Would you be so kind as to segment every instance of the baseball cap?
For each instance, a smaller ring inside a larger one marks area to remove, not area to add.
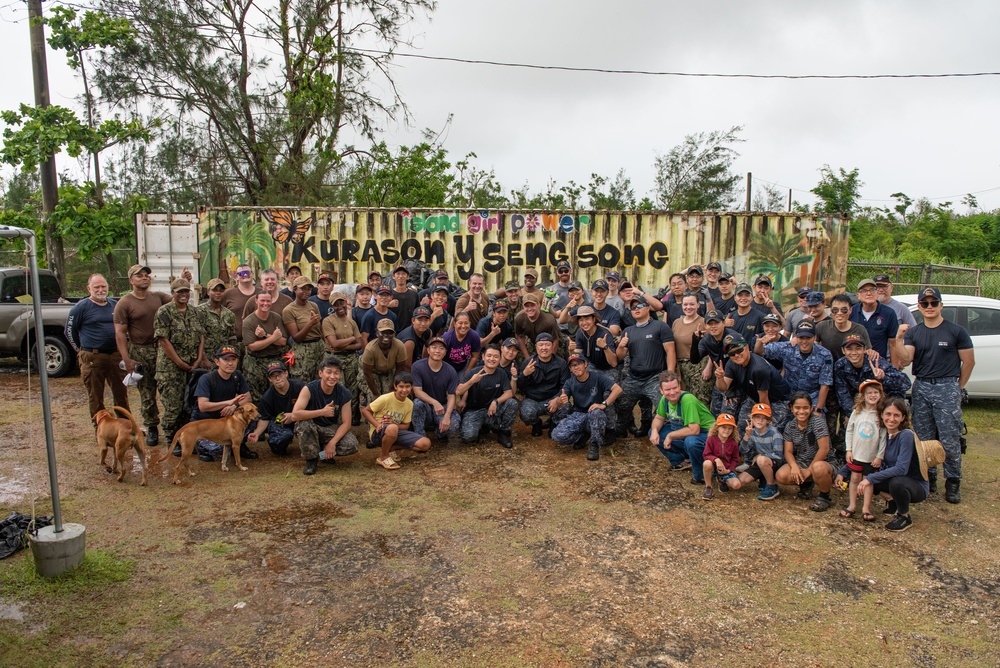
[[[724,317],[719,311],[715,310],[711,310],[706,313],[704,318],[706,323],[711,322],[720,322],[724,321]]]
[[[423,318],[430,318],[432,315],[432,311],[430,307],[426,305],[418,305],[413,311],[412,315],[412,319]]]
[[[505,282],[504,287],[506,289],[519,289],[521,286],[519,281],[515,280],[509,280]]]
[[[400,271],[406,272],[408,276],[409,275],[409,271],[405,265],[397,265],[393,270],[393,274]]]
[[[756,277],[754,281],[754,285],[763,285],[774,286],[771,280],[767,275],[761,274]]]
[[[531,303],[538,304],[539,300],[537,296],[533,293],[529,293],[524,295],[522,299],[522,304],[527,304]]]
[[[224,288],[226,286],[225,282],[218,278],[214,278],[209,281],[206,288],[210,291],[220,286]]]
[[[537,269],[533,268],[534,267],[529,267],[524,270],[524,276],[531,276],[537,279],[539,275]]]
[[[517,339],[513,337],[509,337],[502,342],[502,347],[517,347],[518,345]]]
[[[568,284],[567,290],[577,289],[583,291],[583,286],[580,281],[573,281]]]
[[[186,279],[180,278],[175,280],[171,284],[171,291],[176,292],[186,290],[190,291],[191,289],[190,283]]]
[[[722,273],[719,277],[719,282],[725,281],[727,282],[732,280],[733,279],[733,275],[729,273]]]
[[[392,320],[388,318],[383,318],[378,321],[377,326],[377,332],[387,331],[391,331],[395,332],[395,326]]]
[[[385,285],[379,285],[376,290],[376,294],[380,295],[385,294],[392,294],[392,289]]]
[[[939,289],[935,287],[926,287],[920,291],[918,301],[927,298],[932,298],[942,300],[942,295]]]
[[[811,291],[806,298],[805,305],[808,306],[812,306],[821,305],[825,303],[825,296],[823,292],[815,291]]]
[[[621,290],[630,289],[635,287],[632,282],[627,281],[623,281],[625,282],[620,283],[619,290]]]
[[[343,300],[344,301],[348,301],[347,295],[341,292],[335,292],[330,295],[329,300],[330,304],[335,304],[339,301]]]
[[[797,292],[797,296],[800,298],[804,298],[808,296],[812,292],[812,288],[808,286],[802,286]]]
[[[606,274],[606,280],[610,280],[621,281],[621,276],[619,272],[615,271],[611,271]]]
[[[861,280],[858,284],[857,289],[859,292],[863,287],[870,286],[875,287],[877,283],[870,278],[866,278]]]
[[[735,428],[737,426],[736,417],[730,413],[721,413],[716,420],[716,425],[721,426],[730,426]]]
[[[443,292],[448,293],[449,289],[447,285],[443,284],[440,284],[433,287],[432,292]]]
[[[431,279],[440,279],[442,278],[447,279],[449,278],[448,271],[440,269],[432,273]]]
[[[554,340],[553,336],[546,332],[542,332],[537,335],[535,339],[535,343],[546,341],[553,342]]]
[[[797,326],[795,332],[795,337],[815,337],[816,335],[814,321],[806,319],[801,321]]]
[[[312,287],[313,283],[308,277],[304,276],[300,276],[294,280],[292,286],[295,288],[305,287],[307,286]]]
[[[689,275],[696,274],[700,275],[704,275],[704,273],[700,266],[696,265],[693,265],[687,270],[686,274]]]
[[[372,288],[367,284],[359,284],[356,289],[355,293],[366,292],[372,292]]]
[[[142,271],[146,271],[147,273],[151,273],[150,267],[139,264],[137,264],[130,267],[127,273],[127,277],[130,278],[136,274]]]
[[[863,339],[860,335],[856,334],[848,334],[844,339],[842,345],[843,348],[846,348],[852,345],[856,344],[865,348],[865,344]]]
[[[273,362],[268,365],[266,372],[266,376],[270,377],[273,373],[286,371],[285,365],[281,362]]]
[[[649,305],[647,299],[643,296],[636,299],[631,300],[630,305],[630,310],[634,309],[637,307],[645,307]]]
[[[859,393],[863,393],[868,387],[878,387],[878,389],[883,390],[883,386],[878,380],[870,379],[863,382],[859,385]]]
[[[606,280],[602,279],[596,279],[592,284],[591,289],[594,290],[598,290],[598,289],[607,291],[609,290],[609,286]]]
[[[751,416],[757,415],[761,415],[765,416],[769,418],[772,417],[772,413],[770,405],[759,403],[753,406],[751,410]]]
[[[428,348],[433,345],[440,345],[447,348],[447,344],[443,337],[432,337],[426,345]]]
[[[728,335],[723,339],[725,353],[728,353],[733,350],[746,347],[748,342],[739,334],[731,334],[733,335]]]
[[[586,364],[588,360],[583,356],[579,354],[571,354],[568,359],[568,364],[572,365],[573,363],[581,362]]]
[[[328,274],[324,273],[319,275],[317,279],[317,284],[325,281],[332,283],[334,283],[333,277]]]
[[[741,283],[736,286],[735,294],[739,294],[743,292],[747,292],[752,294],[752,289],[750,285],[746,283]]]
[[[595,316],[596,312],[591,306],[587,305],[580,305],[575,311],[575,313],[570,314],[575,317],[588,316]]]
[[[713,270],[713,269],[721,271],[722,267],[720,263],[716,261],[712,261],[706,266],[706,270]]]
[[[570,263],[566,260],[562,260],[557,263],[556,267],[557,271],[560,269],[570,269],[571,267]]]
[[[505,300],[496,300],[493,305],[493,311],[502,310],[506,311],[509,310],[509,303]]]
[[[380,272],[376,270],[372,270],[368,275],[369,280],[371,277],[376,276],[380,278],[381,280],[382,276],[381,272]]]
[[[881,274],[874,276],[872,280],[877,284],[892,284],[891,277],[887,274]]]
[[[238,358],[239,355],[234,347],[226,345],[228,346],[223,346],[217,349],[215,356],[216,359],[221,359],[227,357],[231,357]]]
[[[782,323],[782,318],[778,315],[773,313],[769,313],[764,315],[762,319],[763,323],[773,323],[780,326]]]

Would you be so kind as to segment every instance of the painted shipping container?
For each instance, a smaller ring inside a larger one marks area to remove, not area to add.
[[[671,273],[715,260],[740,279],[751,279],[761,273],[770,276],[783,303],[793,303],[797,288],[806,284],[830,293],[845,289],[849,220],[837,215],[741,212],[647,212],[474,210],[470,211],[275,207],[271,208],[204,208],[197,216],[199,276],[229,278],[239,262],[247,261],[258,271],[271,267],[281,275],[292,264],[314,279],[320,273],[332,273],[337,283],[362,283],[373,269],[388,275],[396,265],[409,260],[425,263],[429,269],[447,269],[453,282],[464,283],[474,272],[485,274],[487,289],[497,289],[507,280],[521,278],[526,267],[538,268],[541,282],[555,280],[555,264],[564,258],[574,266],[574,278],[588,284],[612,269],[649,289],[666,286]]]

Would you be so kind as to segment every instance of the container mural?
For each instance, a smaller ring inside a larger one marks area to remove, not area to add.
[[[198,215],[200,276],[229,278],[239,262],[247,261],[258,271],[272,267],[281,277],[288,266],[297,265],[307,277],[330,272],[338,283],[362,283],[373,269],[388,275],[396,265],[406,262],[424,263],[428,269],[447,269],[453,282],[465,283],[473,273],[483,273],[488,289],[496,289],[509,279],[520,279],[526,267],[538,268],[541,283],[555,280],[555,265],[565,259],[574,266],[574,278],[586,284],[614,269],[650,290],[667,285],[669,275],[692,264],[716,260],[741,280],[763,273],[771,277],[784,304],[794,302],[796,288],[806,284],[831,293],[845,288],[849,221],[841,216],[813,214],[718,212],[647,212],[474,210],[305,208],[279,207],[273,208],[204,208]]]

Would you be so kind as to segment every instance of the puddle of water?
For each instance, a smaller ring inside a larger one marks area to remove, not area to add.
[[[19,479],[5,477],[0,474],[0,506],[12,506],[21,503],[28,494],[29,490],[29,486],[27,481]]]
[[[5,602],[0,599],[0,619],[5,620],[11,620],[19,622],[24,622],[24,612],[20,605]]]

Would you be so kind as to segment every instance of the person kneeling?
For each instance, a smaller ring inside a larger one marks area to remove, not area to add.
[[[604,443],[604,436],[608,418],[608,411],[620,395],[622,390],[618,384],[611,381],[609,377],[601,373],[589,373],[587,359],[581,355],[575,354],[569,357],[569,366],[572,377],[567,380],[563,386],[560,395],[551,401],[557,402],[560,407],[567,405],[572,397],[574,410],[556,424],[551,433],[551,438],[560,445],[574,444],[574,449],[581,449],[589,438],[588,460],[595,461],[600,458],[600,448]]]
[[[259,414],[257,428],[247,437],[247,442],[251,444],[257,443],[262,435],[267,431],[267,442],[273,454],[283,456],[287,454],[287,450],[294,437],[294,421],[291,416],[294,405],[306,383],[301,380],[290,378],[286,368],[282,362],[273,362],[267,368],[267,378],[271,385],[259,400],[257,405]]]
[[[497,431],[497,442],[505,448],[513,447],[511,432],[518,410],[518,402],[513,397],[510,377],[499,369],[501,353],[497,346],[489,346],[482,353],[482,365],[465,372],[462,383],[457,387],[461,417],[460,434],[462,442],[467,444],[476,442],[484,425]]]
[[[238,354],[233,346],[222,346],[216,351],[214,359],[217,368],[202,375],[198,380],[194,395],[197,400],[197,407],[191,412],[191,421],[230,417],[240,405],[250,402],[250,388],[248,382],[236,368],[238,363]],[[213,461],[213,453],[222,454],[227,444],[215,444],[207,440],[200,440],[197,445],[198,459],[202,461]],[[248,436],[254,431],[257,421],[251,421],[247,426],[243,441],[240,446],[240,459],[258,459],[258,454],[249,449],[246,444]],[[174,456],[181,456],[181,447],[179,442],[172,451]]]
[[[301,389],[290,416],[295,425],[295,434],[299,441],[300,450],[306,463],[303,471],[304,475],[314,475],[320,458],[332,462],[334,456],[346,456],[358,453],[358,440],[351,430],[351,392],[340,384],[342,369],[339,359],[331,356],[321,361],[318,379],[309,383]]]
[[[413,384],[412,375],[408,372],[396,373],[393,383],[393,392],[381,395],[368,405],[361,408],[362,417],[369,423],[369,448],[381,448],[376,463],[386,469],[391,470],[400,468],[397,462],[398,452],[403,450],[424,453],[430,449],[431,441],[427,437],[409,430],[413,411],[413,402],[409,397]]]

